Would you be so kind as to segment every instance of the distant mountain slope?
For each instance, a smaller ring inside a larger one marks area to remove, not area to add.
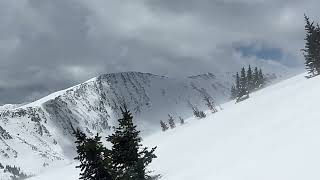
[[[115,125],[117,119],[120,112],[120,107],[125,103],[134,114],[138,125],[144,134],[148,134],[155,130],[159,131],[159,120],[167,120],[167,115],[170,114],[177,118],[178,116],[187,117],[192,115],[191,105],[197,106],[201,109],[205,109],[205,103],[202,99],[206,96],[214,99],[218,102],[225,102],[228,98],[232,80],[230,74],[215,75],[210,73],[186,78],[175,79],[148,73],[132,72],[123,73],[105,74],[73,87],[55,93],[31,103],[23,105],[7,105],[2,108],[0,112],[0,151],[1,163],[4,165],[17,165],[27,172],[36,173],[40,170],[42,166],[47,166],[53,163],[59,163],[73,156],[73,145],[70,135],[72,133],[71,125],[82,130],[88,134],[92,135],[98,132],[106,135],[110,132],[110,128]],[[31,161],[35,166],[30,166]]]
[[[157,146],[156,153],[158,157],[153,162],[149,168],[162,175],[162,180],[192,180],[196,179],[207,180],[217,179],[222,180],[256,180],[260,179],[277,180],[283,180],[320,179],[319,169],[320,153],[320,123],[319,119],[320,115],[318,104],[320,88],[320,76],[310,79],[306,79],[303,74],[270,86],[251,94],[250,98],[238,104],[231,102],[223,104],[224,110],[215,114],[209,114],[206,118],[199,120],[192,117],[186,120],[186,124],[163,133],[156,133],[145,138],[143,144],[149,147]],[[67,180],[78,177],[79,169],[75,169],[75,163],[62,168],[54,169],[35,177],[29,180],[56,180]],[[62,173],[64,176],[58,175]]]

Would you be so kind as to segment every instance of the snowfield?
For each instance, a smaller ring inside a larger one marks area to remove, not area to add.
[[[149,147],[158,146],[156,153],[158,157],[149,168],[162,175],[162,180],[300,180],[305,179],[309,180],[320,179],[320,113],[319,109],[320,91],[320,76],[306,80],[303,74],[253,93],[248,100],[238,103],[230,102],[222,105],[223,110],[215,114],[208,114],[207,118],[198,120],[194,118],[187,119],[187,124],[168,131],[145,137],[144,144]],[[57,169],[29,179],[32,180],[73,180],[77,179],[79,171],[74,168],[74,163],[63,168]]]

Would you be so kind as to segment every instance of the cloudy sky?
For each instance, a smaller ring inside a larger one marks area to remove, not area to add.
[[[240,61],[252,58],[259,60],[273,60],[294,68],[302,64],[302,58],[300,50],[303,46],[304,30],[303,14],[306,13],[314,19],[320,17],[320,12],[317,8],[320,4],[319,0],[160,0],[0,0],[0,103],[18,103],[29,101],[54,91],[68,87],[103,73],[126,71],[140,71],[172,76],[181,76],[212,71],[212,66],[217,66],[235,57]]]

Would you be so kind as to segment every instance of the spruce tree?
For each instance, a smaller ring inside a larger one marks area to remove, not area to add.
[[[174,118],[168,114],[169,119],[168,120],[170,128],[172,129],[176,127],[175,125]]]
[[[185,124],[185,120],[180,116],[179,117],[180,123],[181,125]]]
[[[237,71],[236,78],[236,87],[237,97],[239,95],[240,89],[240,79],[239,74]]]
[[[238,97],[242,97],[242,96],[247,94],[248,93],[247,80],[245,68],[244,67],[241,69],[240,82],[240,87]]]
[[[314,37],[315,35],[315,60],[316,58],[315,63],[315,64],[317,75],[319,75],[320,73],[320,27],[318,23],[315,28]]]
[[[261,69],[259,69],[258,78],[259,76],[258,80],[259,78],[259,85],[260,87],[264,86],[265,82],[264,76]]]
[[[316,42],[315,29],[314,22],[310,22],[309,17],[308,18],[305,14],[304,16],[306,24],[305,27],[306,34],[305,38],[306,44],[305,42],[305,47],[302,51],[305,59],[305,65],[308,72],[310,74],[313,76],[317,73],[316,70],[316,60],[317,62],[316,53],[316,47],[315,49]]]
[[[259,88],[259,72],[257,67],[254,68],[253,80],[254,84],[254,88]]]
[[[213,113],[219,112],[218,111],[215,106],[215,104],[213,100],[214,99],[209,96],[205,96],[204,99],[205,102],[207,106],[211,111]]]
[[[161,120],[160,123],[160,125],[162,129],[162,131],[167,131],[169,128],[167,124]]]
[[[86,180],[111,180],[113,179],[111,173],[112,172],[111,165],[109,164],[111,161],[108,155],[108,150],[103,146],[101,142],[101,138],[98,134],[93,138],[87,138],[85,134],[78,129],[74,132],[76,139],[75,143],[77,144],[77,151],[78,155],[75,159],[80,161],[80,165],[75,167],[82,169],[81,170],[80,177],[79,179]]]
[[[237,96],[237,91],[234,85],[232,85],[231,90],[231,94],[230,99],[232,100],[236,98]]]
[[[149,151],[146,147],[142,148],[140,133],[136,128],[136,127],[133,123],[133,117],[130,111],[128,111],[126,107],[123,108],[121,108],[122,118],[118,119],[119,124],[114,133],[107,137],[107,141],[111,142],[112,148],[110,154],[112,158],[112,165],[115,172],[116,176],[115,180],[145,180],[149,178],[148,171],[147,173],[146,168],[152,161],[156,156],[154,153],[156,146]]]
[[[253,75],[252,70],[250,64],[247,71],[247,83],[248,91],[250,91],[251,92],[254,88]]]
[[[198,107],[193,106],[192,108],[193,110],[194,116],[201,119],[201,118],[205,118],[206,116],[206,114],[202,111],[197,108]]]

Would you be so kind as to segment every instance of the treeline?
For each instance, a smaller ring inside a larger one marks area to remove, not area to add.
[[[320,74],[320,28],[319,23],[315,24],[313,20],[311,23],[310,18],[305,15],[304,14],[305,22],[305,33],[306,31],[305,40],[305,45],[304,49],[302,49],[305,60],[305,65],[306,69],[308,72],[309,76],[306,77],[308,78],[315,76]]]
[[[29,176],[21,171],[20,167],[7,165],[4,167],[0,162],[0,169],[4,169],[4,173],[9,172],[11,174],[13,174],[9,177],[13,180],[21,180],[26,179],[32,176]]]
[[[98,134],[92,138],[87,137],[84,133],[79,130],[74,130],[74,134],[76,138],[77,150],[78,155],[75,159],[80,161],[80,165],[76,167],[81,169],[80,179],[87,180],[147,180],[154,179],[158,176],[151,177],[146,168],[156,156],[154,153],[156,146],[149,151],[147,147],[143,147],[141,142],[140,131],[138,131],[133,123],[133,117],[130,112],[125,108],[121,108],[122,118],[118,120],[119,124],[114,133],[105,139],[113,145],[111,149],[104,147],[101,141],[101,136]]]
[[[265,82],[265,78],[263,73],[261,69],[258,69],[258,67],[255,67],[253,71],[250,65],[246,71],[245,67],[242,68],[239,76],[239,72],[236,73],[236,76],[235,85],[232,85],[231,90],[231,99],[238,99],[249,95],[249,93],[255,90],[264,86]]]
[[[160,122],[160,126],[162,130],[163,131],[167,131],[169,128],[174,129],[176,126],[175,119],[169,113],[168,116],[168,123],[165,123],[167,122],[161,120]],[[205,96],[204,96],[203,100],[205,104],[211,112],[211,113],[215,113],[219,111],[218,110],[216,107],[216,104],[213,98],[207,95]],[[198,109],[198,107],[197,107],[189,102],[188,101],[188,106],[192,109],[194,117],[198,119],[201,119],[206,117],[206,115],[204,111]],[[185,124],[185,120],[180,116],[179,115],[179,119],[180,125],[181,125]],[[220,105],[219,104],[220,109],[222,109]]]
[[[160,124],[162,131],[167,131],[169,128],[174,129],[176,126],[175,119],[169,114],[168,113],[169,120],[168,118],[168,123],[165,122],[161,120],[160,123]],[[185,123],[184,117],[183,119],[181,116],[180,116],[179,115],[179,119],[180,125],[186,124]]]

